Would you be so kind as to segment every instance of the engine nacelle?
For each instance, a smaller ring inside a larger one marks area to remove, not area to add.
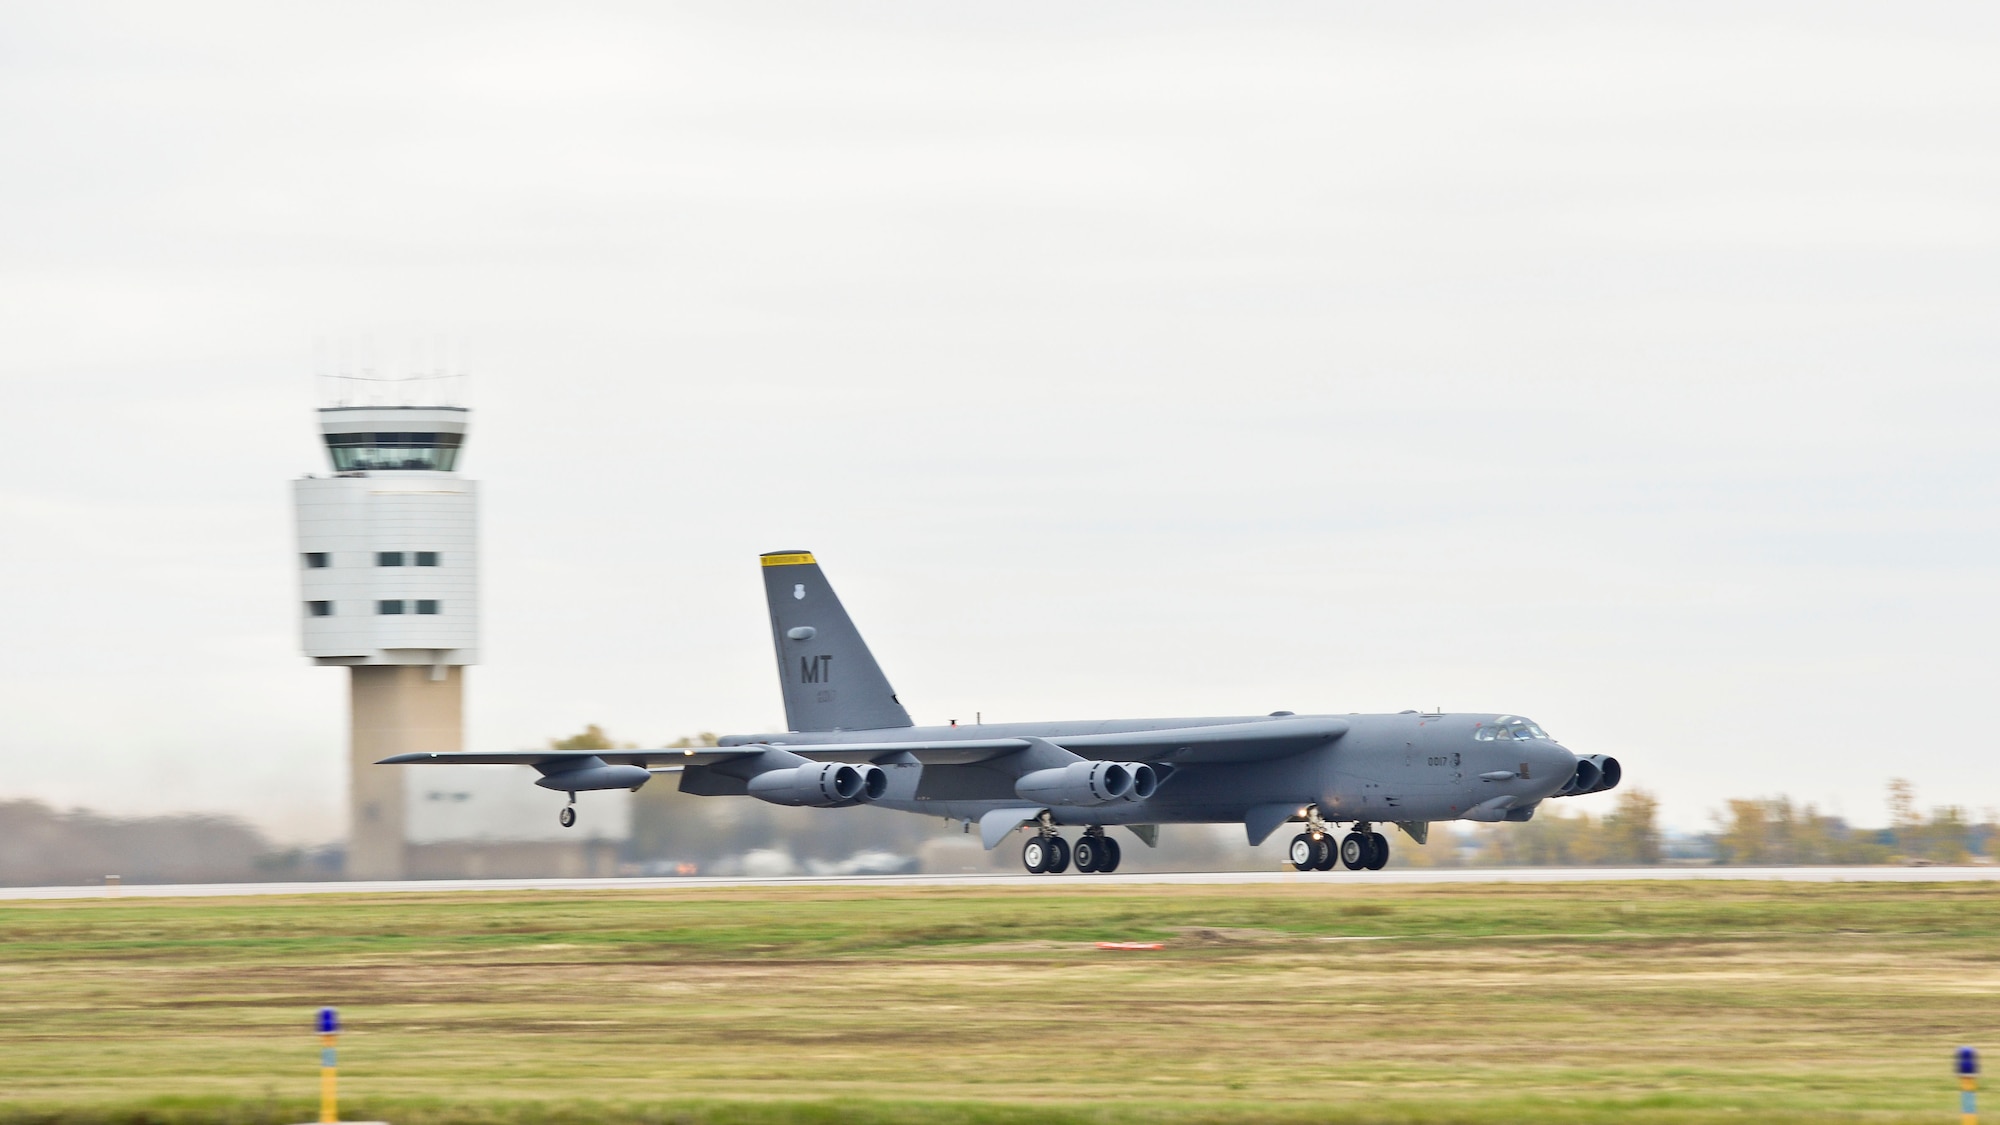
[[[1601,770],[1595,762],[1588,758],[1579,758],[1570,778],[1558,792],[1557,796],[1572,796],[1592,791],[1601,779]]]
[[[826,808],[854,804],[879,798],[887,792],[887,775],[879,766],[810,762],[798,766],[767,771],[751,778],[747,783],[747,794],[765,801],[783,805]]]
[[[1578,759],[1575,771],[1562,789],[1558,791],[1557,796],[1575,796],[1607,791],[1616,787],[1622,778],[1622,768],[1616,758],[1603,755],[1590,755]]]
[[[1143,763],[1081,761],[1065,766],[1033,771],[1017,779],[1015,789],[1021,798],[1049,805],[1074,806],[1097,806],[1123,801],[1138,801],[1150,797],[1157,788],[1158,778],[1151,766]]]
[[[1622,767],[1616,758],[1603,755],[1593,755],[1585,759],[1597,765],[1599,772],[1599,779],[1596,785],[1587,791],[1593,793],[1606,791],[1616,788],[1622,779]]]
[[[618,789],[637,789],[650,780],[651,774],[645,767],[631,765],[610,765],[599,762],[595,765],[584,765],[580,767],[546,774],[536,780],[535,785],[560,792],[573,792]]]

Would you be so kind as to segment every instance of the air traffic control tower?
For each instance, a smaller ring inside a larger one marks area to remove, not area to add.
[[[351,879],[396,879],[406,875],[405,772],[372,765],[388,754],[462,750],[464,666],[477,662],[477,485],[456,472],[468,428],[469,410],[455,406],[329,406],[317,413],[332,472],[294,482],[303,647],[316,664],[350,669],[349,826],[345,875]]]

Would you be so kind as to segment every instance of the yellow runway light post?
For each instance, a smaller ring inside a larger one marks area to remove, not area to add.
[[[337,1068],[336,1041],[339,1028],[336,1008],[326,1007],[319,1010],[317,1024],[321,1039],[321,1102],[320,1123],[338,1122],[337,1101]]]

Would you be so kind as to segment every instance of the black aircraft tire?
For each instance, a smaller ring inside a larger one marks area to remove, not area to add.
[[[1109,874],[1117,870],[1121,857],[1121,848],[1117,841],[1107,836],[1098,841],[1101,851],[1101,855],[1096,868],[1097,873]]]
[[[1318,845],[1309,833],[1300,833],[1288,845],[1288,859],[1295,870],[1303,872],[1315,869],[1319,854]]]
[[[1038,874],[1046,872],[1049,853],[1045,841],[1037,837],[1029,840],[1024,846],[1022,854],[1024,866],[1029,873]]]
[[[1343,865],[1350,870],[1362,870],[1373,853],[1366,836],[1357,832],[1351,832],[1343,838],[1340,848],[1340,858]]]
[[[564,806],[559,815],[559,822],[565,828],[571,827],[575,824],[576,818],[576,812],[574,806]]]
[[[1044,873],[1059,874],[1069,869],[1071,850],[1069,845],[1061,836],[1050,836],[1048,842],[1050,857]]]
[[[1091,837],[1085,836],[1077,841],[1073,849],[1073,856],[1077,870],[1083,873],[1095,873],[1099,868],[1101,861],[1099,844]]]
[[[1365,865],[1368,870],[1380,870],[1385,866],[1389,856],[1390,847],[1387,837],[1379,833],[1371,833],[1369,855]]]
[[[1339,854],[1334,841],[1330,835],[1323,835],[1318,838],[1313,869],[1322,872],[1333,870],[1339,863]]]

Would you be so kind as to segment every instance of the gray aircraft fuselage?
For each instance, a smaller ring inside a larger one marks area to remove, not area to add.
[[[1577,768],[1577,756],[1551,738],[1481,742],[1476,736],[1506,715],[1404,713],[1332,716],[1348,723],[1347,732],[1315,748],[1271,760],[1178,764],[1145,802],[1048,809],[1055,823],[1070,826],[1145,823],[1242,823],[1251,808],[1284,804],[1317,805],[1324,819],[1336,822],[1405,822],[1458,820],[1501,797],[1512,797],[1511,808],[1525,808],[1562,790]],[[720,745],[937,743],[1023,737],[1060,741],[1069,736],[1259,724],[1290,715],[904,727],[863,731],[791,732],[724,737]],[[923,769],[915,763],[880,762],[890,780],[886,795],[869,803],[897,810],[976,822],[989,811],[1021,805],[1021,798],[997,786],[988,796],[919,796],[918,785]],[[1510,774],[1486,781],[1482,775]]]

